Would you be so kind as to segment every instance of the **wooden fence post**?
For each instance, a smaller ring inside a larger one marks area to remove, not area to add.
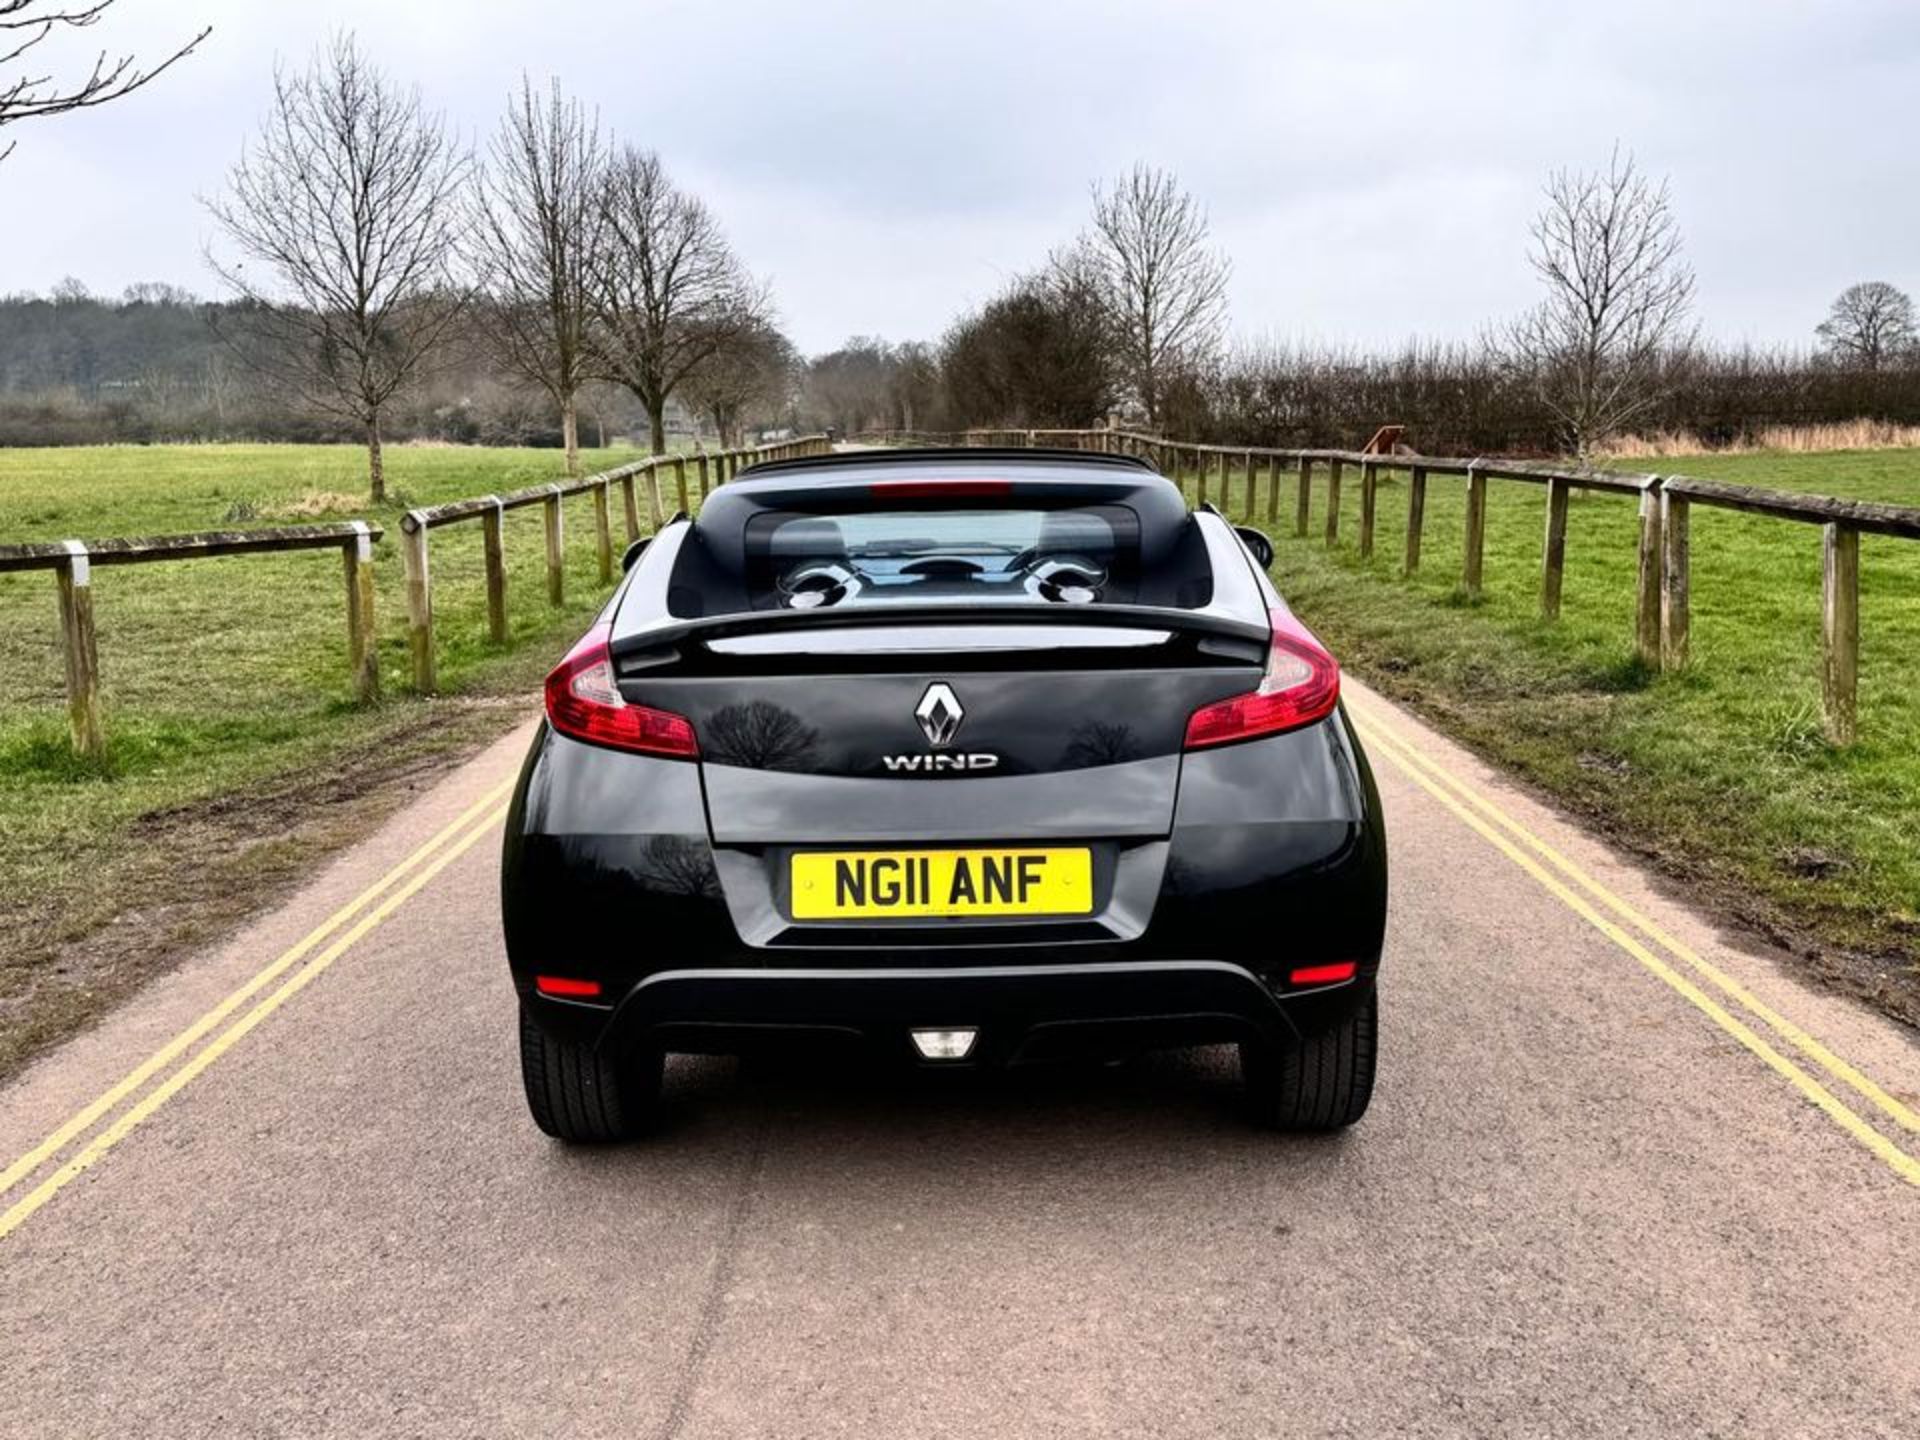
[[[1309,534],[1313,461],[1310,457],[1303,456],[1298,459],[1298,488],[1296,500],[1296,536],[1305,537]]]
[[[1487,491],[1487,477],[1470,466],[1467,475],[1467,486],[1462,586],[1467,598],[1478,599],[1482,593]]]
[[[1685,669],[1689,658],[1690,636],[1690,580],[1689,503],[1686,498],[1663,491],[1661,495],[1662,566],[1661,607],[1661,668],[1667,672]]]
[[[1542,571],[1541,609],[1542,617],[1550,621],[1559,619],[1561,608],[1570,486],[1564,477],[1554,476],[1548,480],[1548,497]]]
[[[1344,463],[1340,458],[1331,458],[1329,464],[1327,495],[1328,511],[1325,528],[1325,542],[1330,549],[1338,544],[1342,482]]]
[[[709,468],[709,460],[706,452],[702,451],[695,457],[698,468],[698,482],[699,499],[702,504],[710,491]]]
[[[599,579],[603,586],[611,584],[613,576],[613,550],[610,517],[609,482],[603,479],[594,488],[592,493],[596,531],[597,558]]]
[[[432,606],[428,557],[428,528],[417,511],[409,513],[402,525],[401,544],[408,616],[409,644],[413,687],[417,693],[430,694],[437,688]]]
[[[493,508],[481,513],[489,639],[496,644],[505,644],[508,639],[506,604],[507,577],[504,561],[503,528],[504,508],[498,496],[492,496]]]
[[[1859,638],[1859,530],[1831,522],[1823,527],[1823,678],[1825,725],[1828,741],[1837,746],[1850,746],[1857,737],[1857,681]]]
[[[629,472],[621,477],[623,493],[627,543],[630,545],[639,538],[640,529],[634,478],[633,474]]]
[[[1420,563],[1427,482],[1427,471],[1423,468],[1416,467],[1410,472],[1408,498],[1408,516],[1402,576],[1410,577],[1416,573]]]
[[[378,697],[378,658],[374,619],[374,578],[371,537],[365,521],[354,521],[355,537],[342,546],[347,605],[348,651],[351,690],[357,703],[369,703]]]
[[[652,532],[657,534],[664,524],[664,512],[660,486],[659,469],[660,461],[654,460],[648,463],[645,478]]]
[[[1660,495],[1657,489],[1651,487],[1641,492],[1636,605],[1636,655],[1643,665],[1657,670],[1660,662],[1660,630],[1662,549]]]
[[[85,545],[75,539],[63,542],[69,556],[54,567],[58,589],[68,696],[71,746],[76,753],[91,759],[103,758],[106,748],[100,709],[98,652],[93,615],[90,560]]]
[[[1268,456],[1268,502],[1266,512],[1266,520],[1270,528],[1277,524],[1279,509],[1279,489],[1281,460],[1278,455]]]
[[[691,509],[688,486],[687,463],[685,457],[677,457],[674,461],[677,493],[677,503],[680,513],[691,514]]]
[[[1196,508],[1204,506],[1208,503],[1208,459],[1206,453],[1196,447],[1194,451],[1194,458],[1196,474]]]
[[[1362,468],[1362,508],[1359,553],[1362,559],[1370,558],[1374,548],[1377,508],[1377,464],[1367,461]]]
[[[564,539],[561,497],[558,485],[550,486],[551,494],[542,502],[544,514],[548,589],[550,604],[558,608],[564,604]]]

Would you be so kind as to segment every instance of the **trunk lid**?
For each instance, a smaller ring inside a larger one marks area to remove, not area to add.
[[[1259,645],[1247,640],[1167,626],[1002,625],[981,621],[957,625],[889,624],[726,635],[679,647],[673,659],[622,667],[622,688],[630,699],[685,715],[696,730],[712,840],[721,846],[1014,838],[1163,836],[1170,831],[1187,720],[1196,708],[1259,683]]]

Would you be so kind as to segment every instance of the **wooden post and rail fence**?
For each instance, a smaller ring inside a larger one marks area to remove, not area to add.
[[[1136,455],[1172,475],[1193,471],[1199,504],[1216,484],[1222,508],[1232,509],[1234,470],[1244,475],[1243,519],[1256,518],[1262,474],[1268,487],[1264,519],[1278,523],[1283,473],[1297,478],[1294,532],[1304,538],[1311,528],[1314,471],[1326,467],[1324,541],[1339,544],[1344,472],[1358,467],[1361,486],[1358,547],[1363,558],[1375,552],[1380,473],[1404,472],[1408,479],[1402,576],[1419,571],[1429,477],[1458,476],[1466,483],[1460,591],[1476,599],[1483,588],[1488,481],[1542,484],[1548,493],[1538,606],[1544,620],[1558,619],[1563,598],[1569,497],[1575,489],[1635,496],[1639,514],[1634,649],[1644,665],[1671,673],[1691,663],[1691,511],[1695,506],[1738,511],[1823,527],[1822,677],[1826,735],[1836,745],[1850,745],[1856,737],[1860,618],[1859,539],[1865,533],[1920,540],[1920,507],[1847,500],[1674,475],[1627,474],[1494,459],[1433,457],[1372,448],[1354,451],[1201,445],[1119,430],[1002,430],[904,436],[892,431],[864,438],[973,446],[1053,446]],[[614,580],[612,490],[618,485],[627,542],[641,534],[639,486],[654,531],[668,519],[661,471],[672,468],[674,509],[682,514],[749,463],[828,451],[827,439],[814,436],[751,449],[648,458],[601,474],[409,511],[401,521],[412,688],[429,693],[437,686],[428,536],[434,528],[476,519],[482,527],[489,638],[507,640],[504,514],[513,508],[543,506],[548,602],[564,603],[564,498],[591,493],[599,582]],[[57,583],[72,748],[94,758],[106,751],[92,596],[93,568],[230,555],[337,549],[343,558],[350,692],[362,703],[378,696],[372,545],[385,535],[380,525],[354,521],[144,538],[0,544],[0,571],[52,570]]]
[[[651,457],[600,474],[411,510],[401,519],[401,551],[405,581],[412,688],[424,694],[437,689],[433,602],[428,538],[433,529],[478,519],[483,531],[489,639],[498,644],[507,640],[506,600],[507,582],[503,541],[505,512],[537,504],[543,507],[548,603],[563,605],[565,548],[562,500],[582,493],[593,496],[594,535],[600,585],[611,584],[615,574],[611,514],[611,488],[620,486],[627,545],[641,535],[636,484],[644,487],[651,534],[668,519],[661,488],[661,470],[672,468],[677,514],[690,514],[696,503],[748,464],[828,452],[826,437],[811,436],[758,447],[687,455]],[[689,492],[689,465],[696,467],[697,493]]]
[[[1263,519],[1279,523],[1282,472],[1297,477],[1293,533],[1302,538],[1310,533],[1314,471],[1326,467],[1324,541],[1331,548],[1340,542],[1343,479],[1350,466],[1360,471],[1361,495],[1357,548],[1362,559],[1374,554],[1378,516],[1378,483],[1381,472],[1403,472],[1408,476],[1405,542],[1399,573],[1408,577],[1420,569],[1428,483],[1432,476],[1458,476],[1466,482],[1460,592],[1472,600],[1482,595],[1489,481],[1500,480],[1545,486],[1547,499],[1538,609],[1547,622],[1559,619],[1564,591],[1569,498],[1577,490],[1633,496],[1639,506],[1633,651],[1647,668],[1675,673],[1691,663],[1691,511],[1696,507],[1732,510],[1823,527],[1822,677],[1825,733],[1832,744],[1846,747],[1856,739],[1860,616],[1859,539],[1865,533],[1920,540],[1920,508],[1796,493],[1677,475],[1633,474],[1482,457],[1453,459],[1393,451],[1398,427],[1384,427],[1368,448],[1357,451],[1204,445],[1122,430],[992,430],[911,434],[908,443],[964,446],[1049,446],[1132,455],[1149,461],[1167,475],[1194,474],[1196,504],[1208,504],[1211,480],[1224,510],[1231,508],[1234,468],[1245,474],[1244,520],[1254,521],[1261,473],[1269,485]],[[870,432],[853,438],[899,444],[901,432]]]
[[[72,750],[97,759],[107,752],[92,586],[94,568],[237,555],[337,549],[343,558],[349,689],[356,702],[371,702],[380,692],[375,622],[373,545],[385,536],[383,526],[360,520],[243,530],[226,530],[156,537],[0,544],[0,572],[50,570],[56,576]],[[482,524],[486,571],[489,637],[502,644],[507,638],[503,514],[509,509],[535,504],[544,505],[548,601],[563,604],[565,543],[560,501],[569,495],[592,494],[599,581],[605,586],[615,579],[611,507],[613,486],[621,489],[624,526],[629,543],[641,533],[636,482],[644,486],[653,531],[668,518],[660,489],[660,471],[673,469],[678,512],[689,513],[688,463],[697,464],[701,496],[752,463],[827,452],[831,445],[822,435],[708,454],[650,457],[598,475],[408,511],[401,524],[413,688],[426,693],[435,687],[430,574],[427,563],[427,534],[431,528],[473,518]]]
[[[94,567],[143,564],[231,555],[338,549],[343,561],[350,686],[357,700],[372,700],[378,693],[378,671],[374,639],[372,546],[385,531],[362,520],[242,531],[218,531],[158,537],[0,544],[0,572],[42,569],[53,571],[57,582],[72,749],[83,756],[99,758],[106,748],[100,696],[100,667],[94,617],[92,582]]]

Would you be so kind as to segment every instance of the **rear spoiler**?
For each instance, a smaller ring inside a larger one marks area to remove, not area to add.
[[[1065,605],[1049,602],[984,606],[976,602],[921,601],[834,608],[753,611],[690,619],[670,618],[621,634],[609,643],[614,658],[748,634],[791,633],[817,629],[896,628],[906,626],[979,625],[1109,627],[1167,631],[1188,636],[1267,646],[1272,631],[1264,615],[1256,621],[1210,607],[1195,609],[1119,604]]]

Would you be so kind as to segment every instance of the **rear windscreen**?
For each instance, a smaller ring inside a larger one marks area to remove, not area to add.
[[[762,512],[749,519],[745,535],[746,580],[751,608],[815,608],[936,599],[1031,601],[1037,599],[1066,604],[1134,603],[1139,583],[1139,523],[1132,509],[1119,504],[1064,508],[998,508],[875,510],[841,513]]]

